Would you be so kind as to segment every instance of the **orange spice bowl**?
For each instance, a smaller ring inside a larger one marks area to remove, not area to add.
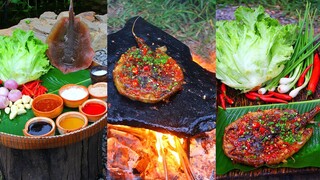
[[[99,82],[89,86],[88,89],[90,96],[90,98],[100,99],[104,101],[108,100],[107,99],[107,85],[109,85],[105,82]]]
[[[81,105],[79,107],[79,111],[87,117],[89,122],[94,122],[102,118],[107,112],[107,104],[105,101],[98,99],[90,99],[86,101]]]
[[[87,126],[88,124],[88,120],[86,116],[79,112],[71,111],[61,114],[56,120],[56,125],[60,134],[66,134],[83,128]]]
[[[35,98],[34,99],[32,103],[32,108],[34,115],[39,117],[40,116],[42,117],[55,118],[61,114],[63,110],[63,99],[59,96],[55,94],[44,94],[40,95]]]
[[[55,123],[52,119],[45,117],[36,117],[32,118],[26,122],[25,127],[23,130],[23,134],[26,136],[33,137],[39,137],[52,136],[55,134],[55,130],[56,128]],[[42,134],[41,131],[43,131],[48,132],[43,134]],[[48,129],[50,125],[52,129],[48,130]],[[35,131],[32,131],[32,129],[35,129]]]
[[[89,94],[88,90],[85,86],[74,84],[66,84],[59,89],[59,94],[62,98],[65,105],[66,106],[72,108],[76,108],[84,102],[89,98]]]

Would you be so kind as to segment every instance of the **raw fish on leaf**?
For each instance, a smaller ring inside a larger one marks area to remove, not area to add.
[[[48,37],[47,40],[49,47],[47,54],[50,60],[51,64],[57,68],[65,74],[88,68],[91,64],[95,53],[91,46],[90,34],[89,30],[85,24],[79,20],[81,19],[74,16],[73,7],[73,1],[71,0],[70,3],[69,13],[69,17],[63,17],[56,23]]]

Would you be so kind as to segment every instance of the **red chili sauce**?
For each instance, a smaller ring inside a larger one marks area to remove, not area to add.
[[[53,99],[42,99],[40,100],[34,104],[34,108],[40,111],[45,111],[43,112],[51,111],[58,107],[60,104],[61,103],[57,100]]]
[[[95,115],[103,113],[106,109],[107,108],[103,105],[98,103],[87,103],[82,109],[83,112],[90,115]]]

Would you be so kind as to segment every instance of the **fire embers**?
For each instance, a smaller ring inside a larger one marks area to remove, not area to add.
[[[147,179],[209,179],[213,171],[214,161],[215,156],[207,156],[209,155],[215,154],[215,148],[211,146],[212,144],[202,141],[208,137],[194,138],[191,139],[192,144],[186,144],[188,140],[167,134],[163,134],[155,131],[141,128],[135,128],[124,126],[108,125],[108,158],[107,162],[108,176],[112,179],[134,179],[138,178]],[[195,152],[191,152],[193,160],[193,165],[190,165],[189,160],[187,155],[188,147]]]

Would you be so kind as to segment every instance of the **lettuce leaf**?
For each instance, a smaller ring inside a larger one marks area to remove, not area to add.
[[[278,20],[271,18],[268,14],[264,12],[264,8],[261,6],[255,9],[241,6],[235,11],[235,20],[229,21],[217,21],[216,39],[217,59],[217,64],[216,77],[229,86],[242,91],[242,92],[246,92],[262,85],[267,81],[277,76],[284,68],[286,63],[290,58],[293,53],[293,45],[296,39],[297,26],[292,24],[286,25],[281,25]]]
[[[43,42],[35,37],[33,32],[31,31],[26,32],[20,29],[14,29],[12,37],[6,36],[0,36],[0,68],[1,66],[0,75],[0,79],[4,81],[10,79],[14,79],[19,84],[23,84],[30,81],[38,79],[42,75],[48,72],[51,67],[50,63],[45,53],[49,45],[43,43]]]

